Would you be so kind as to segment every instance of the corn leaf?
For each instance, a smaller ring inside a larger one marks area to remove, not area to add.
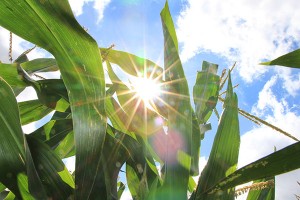
[[[14,63],[15,64],[8,64],[0,63],[0,68],[1,68],[0,72],[0,76],[11,86],[14,91],[15,95],[17,95],[23,90],[24,90],[27,85],[23,80],[22,76],[19,76],[18,73],[17,67],[18,65]]]
[[[47,50],[54,56],[56,60],[69,93],[70,102],[74,126],[76,153],[76,181],[75,198],[80,199],[89,199],[91,191],[96,192],[98,190],[93,190],[94,182],[94,178],[101,169],[100,163],[102,147],[104,143],[105,136],[106,122],[104,105],[105,91],[104,73],[98,47],[96,43],[77,22],[73,15],[67,0],[56,1],[52,0],[46,1],[24,0],[25,1],[11,0],[3,0],[0,5],[0,25],[29,41]]]
[[[271,61],[267,62],[259,63],[262,65],[279,65],[289,67],[296,68],[300,68],[300,49],[298,49],[296,50],[281,56]]]
[[[25,125],[35,121],[37,121],[41,119],[52,111],[54,110],[50,108],[42,104],[41,104],[39,100],[29,100],[31,101],[27,101],[18,103],[19,108],[20,112],[21,121],[22,125]]]
[[[198,72],[197,75],[196,83],[193,89],[193,95],[195,106],[196,113],[200,124],[206,123],[210,116],[217,103],[219,90],[220,78],[216,73],[217,73],[218,65],[203,61],[202,67],[202,71]]]
[[[17,174],[25,170],[25,155],[24,140],[19,117],[19,113],[17,103],[13,92],[9,85],[0,77],[0,130],[1,128],[0,135],[0,181],[13,192],[14,192],[17,197],[21,196],[18,190],[17,181]]]
[[[45,144],[32,136],[29,135],[26,137],[31,154],[32,155],[34,164],[41,179],[45,189],[49,198],[56,199],[66,199],[73,193],[73,189],[66,183],[62,180],[61,176],[68,176],[63,173],[70,173],[64,170],[65,166],[61,160],[50,148],[50,147]]]
[[[147,59],[142,58],[138,56],[122,51],[114,50],[112,49],[100,48],[101,53],[104,59],[105,60],[112,63],[116,64],[123,70],[127,73],[134,76],[139,77],[149,77],[153,78],[162,77],[162,72],[163,72],[162,68],[153,62]]]
[[[206,199],[204,200],[213,199],[234,199],[234,192],[230,191],[223,191],[219,193],[215,193],[214,195],[208,195],[205,191],[236,170],[237,163],[238,159],[238,155],[240,143],[239,126],[238,116],[237,97],[232,88],[231,78],[229,74],[227,93],[224,106],[225,108],[221,117],[217,132],[214,141],[212,149],[207,164],[201,174],[195,194],[195,199]]]
[[[0,154],[0,170],[1,172],[0,177],[0,181],[3,183],[19,198],[21,197],[20,191],[17,184],[17,175],[22,172],[26,171],[28,176],[29,182],[29,189],[31,193],[34,197],[38,199],[43,199],[47,197],[42,186],[41,181],[33,165],[32,157],[28,148],[27,143],[23,135],[20,122],[18,106],[13,92],[9,85],[0,77],[0,105],[1,103],[0,112],[0,125],[1,129],[0,140],[0,145],[2,154]]]
[[[256,180],[265,178],[270,177],[281,174],[300,168],[300,160],[299,156],[300,150],[300,142],[296,143],[288,146],[271,154],[245,166],[236,171],[220,181],[206,191],[208,193],[214,193],[218,191],[223,191],[238,185],[249,182],[253,180]]]
[[[26,72],[30,74],[38,72],[47,72],[58,71],[59,69],[57,65],[56,60],[52,58],[40,58],[25,62],[24,62],[20,64],[23,69],[27,71]]]
[[[256,188],[254,188],[250,189],[249,194],[248,192],[247,200],[275,200],[275,188],[273,184],[275,184],[275,177],[270,178],[264,179],[263,179],[255,181],[252,183],[257,185]],[[265,181],[272,181],[272,185],[268,185],[268,182]]]
[[[167,154],[165,161],[165,179],[162,188],[159,193],[157,198],[170,199],[187,199],[187,190],[191,161],[191,150],[192,128],[192,112],[190,102],[190,98],[188,86],[179,56],[177,39],[173,23],[167,1],[164,8],[161,12],[161,18],[164,36],[164,60],[166,79],[167,89],[166,102],[170,103],[168,110],[168,128],[167,151],[172,153]]]

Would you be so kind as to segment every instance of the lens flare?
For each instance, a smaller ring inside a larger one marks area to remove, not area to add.
[[[137,97],[144,101],[145,105],[148,106],[149,106],[151,101],[153,101],[160,95],[161,91],[160,85],[154,80],[149,78],[139,77],[136,78],[132,80],[133,91],[136,92]]]

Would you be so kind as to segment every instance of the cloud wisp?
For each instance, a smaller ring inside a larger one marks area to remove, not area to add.
[[[97,24],[100,23],[104,16],[104,11],[107,6],[108,6],[111,1],[112,0],[69,0],[69,2],[73,11],[75,16],[79,16],[83,14],[83,9],[84,5],[89,3],[92,2],[93,2],[93,7],[97,13],[98,17],[96,22]]]
[[[300,12],[298,12],[300,5],[297,0],[291,0],[283,1],[277,0],[273,1],[263,0],[246,0],[238,1],[230,0],[226,1],[208,0],[199,1],[197,0],[187,0],[187,5],[182,11],[177,20],[177,27],[178,39],[182,46],[181,58],[186,61],[201,52],[211,52],[226,58],[230,63],[237,61],[240,76],[246,81],[250,82],[265,72],[269,68],[258,66],[258,64],[265,59],[273,59],[298,47],[300,42]]]

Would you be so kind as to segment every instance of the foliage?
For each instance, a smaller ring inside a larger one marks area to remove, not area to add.
[[[151,61],[126,52],[114,50],[110,48],[99,48],[94,40],[75,20],[67,0],[54,1],[14,0],[2,0],[0,4],[0,25],[29,41],[49,51],[56,59],[43,58],[28,60],[25,52],[11,64],[0,63],[0,194],[8,199],[119,199],[125,188],[125,184],[117,180],[122,166],[126,166],[127,185],[134,199],[187,199],[190,192],[190,199],[235,199],[235,186],[254,180],[263,181],[267,178],[299,168],[300,161],[294,159],[299,152],[299,142],[287,147],[238,170],[236,169],[240,144],[238,99],[233,90],[230,71],[225,79],[217,74],[218,65],[204,62],[191,95],[180,59],[176,34],[167,3],[161,13],[161,17],[164,37],[164,69]],[[228,78],[223,112],[221,116],[210,156],[207,164],[196,185],[192,177],[199,174],[199,165],[200,147],[206,131],[210,129],[209,119],[219,100],[223,99],[219,93]],[[149,102],[144,102],[130,86],[122,81],[114,71],[116,66],[132,76],[147,79],[152,79],[161,87],[162,93]],[[52,111],[54,113],[50,121],[46,122],[42,127],[27,135],[23,134],[21,126],[41,119]],[[27,87],[32,87],[36,90],[38,99],[24,102],[17,102],[15,97]],[[47,79],[37,80],[33,78],[36,72],[60,71],[62,79]],[[76,165],[74,174],[69,173],[61,159],[76,156]],[[293,61],[300,57],[294,53],[286,59],[265,64],[295,65]],[[250,193],[248,198],[253,200],[262,195]],[[104,77],[104,62],[110,77]],[[158,163],[161,167],[160,173],[156,167]],[[191,97],[196,105],[191,105]],[[106,84],[109,80],[113,84]],[[274,195],[269,198],[274,199]]]

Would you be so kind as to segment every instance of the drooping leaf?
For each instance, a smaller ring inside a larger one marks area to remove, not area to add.
[[[15,95],[17,95],[23,90],[24,90],[27,85],[23,80],[22,76],[18,76],[17,63],[9,64],[0,63],[0,76],[11,86],[15,93]]]
[[[300,68],[300,49],[298,49],[296,50],[281,56],[271,61],[267,62],[259,63],[262,65],[279,65],[289,67],[296,68]]]
[[[206,123],[210,116],[211,116],[212,112],[216,105],[218,98],[219,87],[220,81],[220,77],[216,74],[217,72],[218,65],[203,61],[202,67],[202,71],[198,72],[197,75],[196,83],[193,89],[193,96],[195,105],[196,113],[200,124]]]
[[[271,154],[249,164],[239,169],[225,178],[220,181],[206,191],[208,193],[213,193],[226,190],[235,186],[255,180],[266,178],[281,174],[300,168],[300,160],[299,156],[300,150],[300,142],[296,143],[288,146]]]
[[[59,69],[57,65],[56,60],[52,58],[40,58],[36,59],[22,63],[20,64],[23,69],[28,73],[30,74],[38,72],[47,72],[58,71]]]
[[[114,50],[112,49],[100,48],[101,53],[103,57],[105,60],[118,65],[122,69],[129,74],[138,77],[148,77],[155,78],[159,77],[162,78],[162,72],[163,72],[162,68],[153,62],[147,59],[142,58],[138,56],[122,51]]]
[[[100,163],[102,148],[104,141],[106,131],[106,123],[104,103],[105,95],[105,89],[104,74],[97,44],[80,25],[73,16],[70,6],[67,0],[56,1],[52,0],[48,1],[44,1],[26,0],[22,1],[14,0],[3,0],[0,5],[0,25],[29,41],[49,51],[55,58],[60,69],[66,88],[68,89],[74,127],[76,152],[76,182],[75,197],[78,199],[88,199],[91,191],[98,192],[93,189],[94,183],[93,179],[101,169]]]
[[[229,75],[227,93],[224,106],[225,108],[221,117],[220,121],[214,141],[212,149],[207,164],[201,174],[195,194],[194,199],[220,199],[229,200],[234,198],[234,192],[223,191],[219,193],[215,193],[214,195],[209,195],[204,192],[211,187],[227,176],[235,171],[237,165],[239,148],[240,144],[239,125],[238,117],[237,96],[233,92],[230,74]]]
[[[25,125],[35,121],[37,121],[41,119],[54,110],[50,108],[42,104],[41,104],[39,100],[29,100],[31,101],[27,101],[18,103],[19,108],[20,112],[21,121],[22,125]]]
[[[191,151],[192,129],[192,112],[190,102],[190,98],[188,86],[179,56],[177,39],[173,23],[167,1],[164,8],[161,12],[161,18],[164,36],[164,61],[167,90],[166,101],[170,104],[168,108],[168,122],[167,147],[169,154],[167,154],[165,161],[165,177],[162,189],[159,191],[158,198],[169,199],[187,199],[187,190],[191,161]]]

